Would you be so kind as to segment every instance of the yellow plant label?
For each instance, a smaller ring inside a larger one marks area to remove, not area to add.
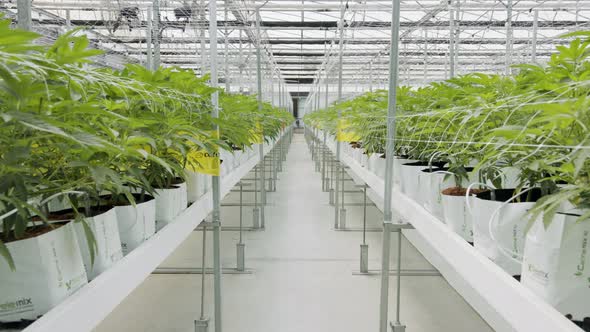
[[[204,174],[215,176],[220,176],[220,168],[221,160],[220,162],[219,152],[210,152],[199,147],[195,145],[194,148],[189,151],[187,155],[187,159],[188,163],[186,168],[192,171]],[[208,133],[213,137],[220,137],[216,131],[212,131]]]
[[[356,142],[360,140],[360,136],[349,129],[351,125],[349,121],[345,119],[339,119],[337,125],[337,140],[341,142]]]
[[[214,153],[203,150],[191,150],[187,156],[188,162],[186,168],[192,171],[204,174],[216,176],[220,176],[220,160],[218,151]]]
[[[250,138],[250,143],[255,144],[263,144],[263,129],[260,123],[256,123],[256,127],[254,129],[250,129],[251,139]]]

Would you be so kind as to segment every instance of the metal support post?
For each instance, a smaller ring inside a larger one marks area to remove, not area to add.
[[[260,210],[258,200],[258,168],[256,165],[254,168],[254,175],[255,173],[254,182],[254,206],[255,206],[253,210],[253,228],[255,229],[259,229],[260,227]]]
[[[227,93],[231,93],[229,66],[229,40],[228,23],[227,25],[228,19],[228,14],[229,2],[228,0],[224,0],[224,20],[226,23],[224,29],[224,70],[225,90]]]
[[[200,72],[201,76],[205,75],[206,69],[205,71],[207,61],[206,50],[206,42],[205,29],[201,27],[199,32],[200,44],[200,57],[201,55]],[[202,22],[205,22],[205,0],[199,0],[199,14],[200,18],[198,19]]]
[[[537,49],[538,29],[538,25],[539,11],[534,9],[533,33],[532,38],[532,44],[531,59],[532,63],[536,63],[537,53]]]
[[[454,14],[453,1],[450,1],[449,6],[449,39],[450,37],[449,44],[449,73],[451,79],[455,76],[455,29]]]
[[[204,316],[205,289],[205,279],[206,275],[205,271],[206,261],[206,229],[207,229],[206,225],[203,225],[202,236],[202,245],[201,280],[201,285],[200,314],[199,319],[194,321],[195,328],[195,332],[208,332],[209,319]]]
[[[364,196],[363,201],[363,222],[362,243],[360,246],[360,273],[368,273],[368,245],[366,242],[366,232],[367,210],[367,187],[368,187],[365,183],[363,186],[363,192]]]
[[[326,182],[327,182],[326,175],[327,177],[326,170],[326,151],[327,147],[326,145],[327,135],[325,131],[324,130],[323,136],[322,157],[322,165],[321,169],[322,183],[322,189],[324,192],[327,191],[327,187]]]
[[[372,61],[370,61],[369,64],[369,91],[372,92],[373,92],[373,76]]]
[[[153,0],[153,40],[154,46],[153,65],[153,69],[156,70],[160,67],[160,29],[159,25],[160,19],[160,5],[159,0]],[[214,83],[217,85],[217,82]]]
[[[260,21],[260,15],[259,8],[257,8],[255,13],[256,17],[256,39],[257,47],[256,51],[257,67],[257,75],[258,109],[261,111],[263,107],[262,74],[261,44]],[[260,163],[261,173],[260,181],[261,192],[260,221],[260,226],[263,227],[265,226],[265,218],[264,213],[266,201],[265,171],[264,160],[264,145],[262,142],[259,146],[259,153],[261,164]]]
[[[24,30],[32,30],[32,23],[31,4],[32,0],[17,0],[17,28]]]
[[[505,75],[511,75],[512,71],[511,64],[512,66],[513,46],[513,37],[512,18],[513,0],[507,0],[506,5],[506,13],[507,17],[506,24],[506,62],[505,67],[506,65],[505,71],[506,69]]]
[[[236,269],[239,271],[245,271],[245,245],[243,242],[243,185],[245,185],[241,182],[238,183],[240,189],[239,196],[239,241],[236,246],[237,254],[237,260]]]
[[[212,183],[213,209],[212,217],[213,225],[213,253],[214,285],[214,318],[215,332],[222,332],[222,295],[221,276],[222,272],[221,265],[221,251],[220,253],[221,241],[220,237],[221,233],[220,203],[221,199],[220,176],[212,176]],[[216,1],[210,1],[209,14],[210,54],[213,59],[217,53],[217,5]],[[212,93],[212,118],[219,118],[219,109],[218,92]],[[212,88],[216,88],[218,84],[217,68],[216,61],[211,61],[211,79],[210,84]],[[156,22],[159,22],[159,0],[154,0],[154,7],[158,4],[155,13]],[[159,42],[156,50],[157,58],[154,62],[154,66],[159,66]],[[214,129],[219,136],[219,127],[215,124]],[[215,152],[219,157],[219,147],[215,147]]]
[[[329,199],[329,204],[334,205],[335,203],[335,187],[334,183],[335,181],[334,174],[334,170],[336,162],[334,159],[331,159],[330,166],[330,180]]]
[[[66,11],[66,17],[65,15],[66,23],[66,28],[68,31],[72,28],[71,21],[71,11],[72,10],[68,9]]]
[[[341,101],[342,97],[343,61],[344,39],[344,21],[345,7],[343,1],[341,0],[341,9],[339,25],[340,30],[339,47],[339,56],[338,91],[338,100]],[[334,209],[335,215],[334,224],[334,228],[338,230],[339,222],[339,199],[338,194],[340,190],[339,183],[340,165],[338,164],[338,169],[336,173],[336,188],[334,198]],[[336,155],[336,159],[338,163],[340,163],[341,153],[341,142],[337,139]],[[338,111],[338,122],[342,114],[340,108]]]
[[[346,173],[344,165],[341,165],[341,184],[342,188],[341,193],[341,199],[340,220],[340,224],[339,228],[344,229],[346,228],[346,218],[347,212],[345,206],[345,177]]]
[[[390,64],[389,73],[389,92],[388,105],[387,128],[386,151],[386,166],[384,186],[384,216],[382,250],[381,275],[380,310],[380,332],[387,332],[388,326],[389,274],[391,233],[394,227],[393,222],[392,210],[393,170],[393,162],[396,116],[396,101],[398,81],[399,57],[400,2],[396,0],[392,0],[393,9],[392,14],[391,39]],[[398,264],[398,288],[397,290],[398,304],[396,321],[392,326],[394,332],[401,332],[405,331],[405,326],[400,323],[399,299],[401,295],[401,282],[400,268]],[[400,231],[399,236],[401,239],[401,230],[397,229]]]
[[[275,144],[272,149],[270,155],[271,164],[270,175],[270,187],[269,191],[276,191],[276,179],[277,181],[276,173],[278,161],[277,158],[277,144],[280,144],[280,137],[275,143]]]
[[[152,41],[152,34],[153,30],[152,21],[152,8],[148,7],[147,10],[147,18],[146,41],[146,68],[150,70],[153,70],[153,64]]]

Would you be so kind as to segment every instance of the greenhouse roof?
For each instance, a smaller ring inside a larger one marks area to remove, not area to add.
[[[388,76],[392,2],[379,0],[332,0],[310,1],[275,0],[217,0],[218,41],[217,54],[209,55],[209,1],[199,0],[181,1],[171,0],[34,0],[33,5],[33,27],[50,38],[67,29],[82,26],[96,47],[107,51],[102,63],[114,66],[127,62],[146,63],[149,39],[153,41],[162,65],[191,68],[207,73],[211,59],[217,60],[221,81],[236,87],[255,83],[257,44],[261,46],[265,77],[285,80],[291,91],[310,91],[315,83],[324,83],[327,74],[329,84],[334,84],[339,74],[339,42],[343,43],[342,74],[346,93],[384,85]],[[589,29],[590,2],[582,0],[469,0],[402,0],[399,69],[401,83],[418,85],[474,71],[506,73],[514,63],[547,61],[555,46],[566,41],[558,37],[566,32]],[[0,9],[16,18],[17,1],[0,3]],[[148,36],[149,25],[158,33]],[[258,38],[257,21],[260,27]]]

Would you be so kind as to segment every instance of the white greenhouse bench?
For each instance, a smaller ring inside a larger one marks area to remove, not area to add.
[[[112,267],[104,272],[26,328],[22,332],[75,332],[90,331],[95,327],[105,318],[135,289],[186,239],[213,210],[213,197],[210,190],[178,216],[175,221],[168,224],[147,241],[124,257]],[[258,153],[230,173],[221,177],[221,198],[225,197],[235,185],[257,165],[260,159]],[[264,152],[265,156],[273,147],[269,145],[265,145]]]
[[[413,200],[394,188],[392,199],[392,206],[395,212],[393,216],[413,225],[414,230],[402,230],[404,235],[434,267],[438,269],[449,283],[481,316],[496,332],[581,332],[582,330],[571,322],[566,317],[528,289],[465,241],[462,237],[455,233],[442,222]],[[349,167],[348,171],[355,177],[362,179],[370,188],[368,194],[380,210],[383,210],[384,194],[384,180],[360,165],[357,161],[345,153],[341,153],[341,162]],[[335,155],[335,143],[326,142]],[[317,138],[323,139],[323,134]]]

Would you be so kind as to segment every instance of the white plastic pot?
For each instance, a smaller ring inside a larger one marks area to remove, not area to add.
[[[590,317],[590,307],[588,303],[590,296],[590,222],[586,221],[577,223],[578,216],[588,211],[570,210],[566,213],[558,213],[550,225],[546,229],[541,220],[536,221],[526,236],[522,268],[521,283],[544,299],[563,314],[571,314],[574,320],[582,321],[586,317]]]
[[[381,157],[382,156],[377,155],[374,162],[374,173],[380,178],[384,179],[385,175],[385,173],[386,159]]]
[[[471,213],[472,217],[474,237],[474,244],[476,249],[493,261],[511,275],[520,275],[521,271],[521,264],[517,256],[522,255],[524,248],[524,230],[526,226],[526,214],[528,210],[534,206],[534,202],[514,202],[506,203],[510,198],[514,196],[514,189],[495,189],[497,190],[477,194],[473,202]],[[528,193],[524,193],[521,197],[523,201]],[[493,192],[495,196],[495,200],[491,199]]]
[[[187,198],[188,202],[194,202],[198,200],[204,193],[204,188],[205,184],[201,183],[204,181],[202,174],[189,170],[185,170],[185,175],[187,191]]]
[[[361,167],[366,168],[368,168],[368,161],[369,157],[368,155],[364,153],[364,149],[359,149],[360,151],[360,163]]]
[[[93,279],[103,272],[107,270],[123,257],[122,249],[119,231],[116,210],[113,208],[94,216],[85,218],[87,224],[93,233],[96,243],[96,250],[94,260],[94,264],[92,264],[87,238],[82,224],[78,222],[74,223],[75,228],[85,269],[89,280]]]
[[[156,214],[156,202],[154,198],[146,195],[144,203],[140,201],[140,194],[134,194],[136,201],[136,205],[115,206],[116,210],[122,249],[124,256],[141,245],[145,241],[155,234],[156,224],[155,218]]]
[[[404,193],[406,193],[404,186],[404,185],[401,180],[404,175],[404,173],[401,166],[404,164],[408,163],[412,163],[416,162],[416,160],[408,159],[396,156],[394,156],[393,163],[393,171],[394,175],[393,179],[395,184],[400,186],[400,191]]]
[[[223,150],[220,150],[220,158],[222,161],[220,167],[220,172],[221,176],[223,176],[230,173],[233,169],[233,156],[229,151],[225,150],[221,149]]]
[[[44,314],[87,283],[88,281],[74,225],[70,222],[54,230],[35,237],[8,243],[6,245],[12,256],[16,266],[16,271],[12,271],[4,261],[0,265],[0,322],[13,322],[23,320],[33,320]]]
[[[211,189],[212,185],[212,177],[211,175],[203,174],[199,174],[199,181],[201,188],[201,192],[202,190],[203,194],[208,192]]]
[[[399,173],[401,177],[400,180],[400,185],[402,192],[414,200],[418,202],[424,201],[420,198],[421,193],[420,182],[420,177],[422,170],[428,168],[428,162],[416,162],[408,163],[406,162],[401,164]],[[434,166],[431,167],[435,168]]]
[[[441,194],[444,220],[444,221],[452,231],[458,234],[468,242],[473,243],[473,227],[471,217],[467,210],[466,200],[465,196],[454,196]],[[469,197],[471,205],[473,206],[474,197]]]
[[[438,170],[430,174],[428,180],[430,181],[429,185],[431,190],[423,192],[426,200],[424,205],[426,209],[439,219],[445,221],[443,207],[443,197],[442,190],[453,187],[457,185],[463,186],[468,185],[462,181],[462,183],[457,184],[454,175],[448,171],[448,168],[439,168]],[[476,174],[468,173],[470,176],[469,183],[473,183],[476,182]],[[470,172],[474,169],[468,167],[466,171]],[[426,188],[424,185],[422,188]]]
[[[367,169],[369,172],[374,174],[375,172],[375,167],[376,159],[378,158],[378,154],[373,153],[369,155],[367,159]]]
[[[444,178],[446,174],[439,168],[425,168],[419,174],[419,193],[417,202],[423,205],[426,210],[428,211],[440,220],[443,220],[442,203],[442,199],[438,199],[440,193],[442,189],[441,187],[443,182],[452,183],[452,179],[445,181]]]
[[[155,203],[156,215],[156,230],[158,231],[171,222],[184,210],[181,203],[181,197],[187,197],[187,192],[178,186],[173,186],[173,188],[161,189],[156,189]]]
[[[178,204],[180,208],[180,211],[184,211],[188,206],[187,184],[186,182],[182,182],[174,185],[178,187],[182,193],[179,198],[178,200]]]

